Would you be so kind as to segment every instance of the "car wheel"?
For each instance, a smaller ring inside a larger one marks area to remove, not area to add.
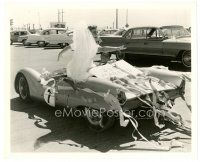
[[[186,68],[190,68],[191,66],[191,51],[184,51],[181,56],[182,56],[181,59],[181,61],[184,67],[185,66]]]
[[[106,64],[109,60],[110,62],[111,55],[113,54],[109,53],[101,53],[100,59],[101,57],[101,63]]]
[[[63,43],[59,44],[61,48],[63,48],[69,45],[68,43]]]
[[[116,54],[116,59],[119,60],[126,58],[125,57],[125,53],[120,51],[117,51]]]
[[[46,45],[44,41],[40,41],[37,43],[39,47],[45,47],[45,45]]]
[[[96,132],[101,132],[106,130],[113,126],[114,122],[115,122],[115,118],[114,115],[110,116],[105,112],[106,113],[102,113],[98,110],[91,108],[87,108],[89,107],[85,108],[85,110],[86,118],[89,124],[90,129],[91,129]]]
[[[17,81],[16,84],[18,93],[20,97],[23,101],[27,102],[31,101],[29,88],[28,83],[24,75],[23,74],[19,74],[17,77]]]
[[[26,41],[25,38],[22,42],[24,46],[28,45],[26,43]]]
[[[14,44],[13,43],[12,39],[11,41],[10,39],[10,45]]]

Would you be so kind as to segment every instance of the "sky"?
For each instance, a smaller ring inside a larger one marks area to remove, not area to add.
[[[50,26],[50,22],[56,22],[58,19],[58,14],[57,16],[58,9],[63,9],[64,13],[64,21],[69,28],[73,28],[77,22],[84,20],[87,24],[92,25],[96,25],[100,28],[107,27],[113,27],[113,22],[115,25],[115,14],[116,8],[100,6],[87,7],[75,6],[70,7],[70,6],[64,3],[63,5],[56,5],[48,4],[46,5],[42,4],[38,5],[24,4],[18,4],[10,5],[7,9],[7,14],[9,19],[13,19],[14,23],[14,27],[23,27],[23,25],[28,24],[35,24],[36,29],[41,23],[42,28],[46,28]],[[118,20],[120,28],[125,26],[126,22],[126,12],[128,9],[128,23],[130,27],[143,26],[151,25],[151,26],[174,25],[181,25],[187,27],[191,27],[191,6],[181,5],[182,4],[176,5],[153,5],[155,4],[149,5],[137,5],[132,4],[131,6],[123,6],[123,8],[118,7]]]

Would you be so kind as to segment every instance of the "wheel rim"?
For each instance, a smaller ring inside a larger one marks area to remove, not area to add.
[[[46,44],[44,42],[38,42],[38,46],[42,47]]]
[[[185,65],[183,66],[190,67],[191,67],[191,53],[189,52],[184,52],[182,56],[182,63]]]
[[[23,40],[22,44],[23,42],[23,45],[26,45],[26,40]]]
[[[19,82],[19,93],[22,99],[26,99],[28,95],[28,86],[26,81],[24,77],[20,77]]]

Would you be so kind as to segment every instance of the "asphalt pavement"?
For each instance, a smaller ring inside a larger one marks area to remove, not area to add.
[[[107,131],[102,133],[96,133],[90,130],[84,118],[76,118],[71,117],[63,118],[57,118],[54,114],[55,110],[43,103],[38,102],[28,103],[23,103],[19,98],[14,89],[14,80],[15,76],[19,70],[25,67],[30,67],[40,72],[44,68],[49,71],[51,71],[65,67],[65,59],[57,60],[58,53],[62,50],[60,47],[39,48],[36,46],[29,46],[25,47],[20,44],[15,44],[10,46],[11,70],[10,74],[11,80],[11,90],[10,97],[11,106],[10,110],[11,120],[11,152],[67,152],[95,152],[136,151],[141,151],[143,147],[147,145],[144,141],[140,141],[134,142],[131,135],[133,130],[131,126],[124,128],[120,127],[117,120],[114,127]],[[185,147],[180,147],[172,148],[171,151],[191,151],[191,138],[181,132],[176,133],[172,130],[167,134],[180,139],[179,140]],[[181,99],[177,99],[174,109],[181,114],[188,123],[191,123],[191,114],[186,105]],[[147,136],[158,131],[152,122],[146,121],[142,121],[140,127],[142,133]],[[191,83],[186,83],[186,92],[185,96],[188,103],[190,104],[191,98]],[[172,68],[168,68],[172,70],[178,70],[178,72],[186,71],[179,68],[173,68],[174,62]],[[167,140],[162,141],[168,145],[169,145],[171,141]],[[147,131],[143,128],[149,128],[153,128]],[[142,63],[136,66],[143,67]],[[138,147],[133,148],[136,145],[140,146],[140,150]],[[97,56],[96,60],[100,59]]]

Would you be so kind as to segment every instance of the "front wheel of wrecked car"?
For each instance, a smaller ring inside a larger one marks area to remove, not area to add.
[[[16,80],[16,84],[15,82],[16,89],[21,99],[26,102],[30,102],[31,101],[29,87],[28,83],[24,75],[22,74],[18,74]]]
[[[181,61],[184,67],[189,68],[191,67],[191,51],[184,51],[182,54]]]
[[[86,107],[85,110],[86,118],[89,124],[90,129],[91,129],[96,132],[101,132],[106,130],[113,126],[114,122],[115,122],[115,118],[113,114],[109,115],[108,114],[107,112],[101,113],[100,110],[95,109]]]

